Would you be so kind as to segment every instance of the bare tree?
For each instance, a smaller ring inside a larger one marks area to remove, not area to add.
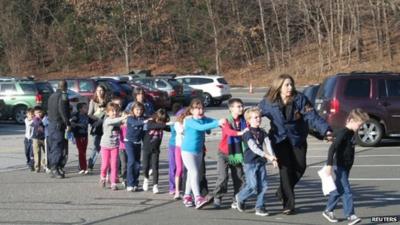
[[[212,6],[211,0],[205,0],[206,2],[208,14],[213,28],[214,45],[215,51],[215,59],[216,73],[219,74],[220,74],[220,54],[219,45],[218,32],[216,23],[216,19],[213,11]]]
[[[263,36],[264,45],[266,56],[267,68],[271,68],[271,61],[270,50],[268,44],[267,32],[266,31],[264,19],[264,8],[262,4],[261,0],[257,0],[258,2],[260,13],[260,19],[262,28]]]

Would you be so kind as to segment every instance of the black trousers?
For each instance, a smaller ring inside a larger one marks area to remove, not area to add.
[[[143,151],[142,156],[143,173],[144,177],[148,179],[149,177],[149,172],[151,166],[152,171],[153,181],[153,185],[158,184],[159,174],[159,156],[160,152],[158,151]]]
[[[241,164],[235,165],[230,165],[228,162],[228,156],[221,153],[218,153],[218,157],[217,166],[218,177],[215,190],[214,189],[213,194],[214,198],[219,198],[221,199],[226,192],[227,194],[229,177],[229,171],[228,171],[230,168],[234,191],[233,196],[233,200],[235,199],[235,195],[239,192],[244,182],[244,173],[243,168]]]
[[[281,198],[284,210],[288,209],[293,210],[295,209],[295,197],[294,190],[295,186],[304,174],[307,165],[306,160],[307,145],[306,141],[302,146],[293,146],[288,139],[284,140],[284,141],[274,145],[273,148],[275,151],[278,160],[280,176],[280,186],[278,187],[277,194],[279,198]]]
[[[64,167],[66,163],[67,147],[67,142],[68,142],[65,138],[65,128],[59,124],[50,122],[48,128],[49,137],[48,135],[49,142],[48,163],[48,167],[51,169],[57,169],[62,168]]]

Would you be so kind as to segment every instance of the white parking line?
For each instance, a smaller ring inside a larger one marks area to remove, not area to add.
[[[400,155],[358,155],[355,157],[360,158],[375,157],[400,157]],[[328,156],[324,155],[322,156],[306,156],[309,158],[325,158]]]
[[[353,167],[400,167],[400,165],[353,165]],[[321,166],[309,166],[309,168],[321,168]]]
[[[358,181],[400,181],[400,178],[349,178],[349,180]]]

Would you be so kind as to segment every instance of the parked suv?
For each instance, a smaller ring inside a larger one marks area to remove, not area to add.
[[[224,101],[230,99],[232,96],[230,92],[230,88],[224,77],[220,76],[212,75],[187,75],[183,76],[179,76],[175,78],[178,82],[188,85],[195,89],[199,89],[203,91],[203,102],[205,106],[216,105],[216,106],[220,105]]]
[[[5,119],[12,118],[19,124],[23,124],[24,122],[26,110],[35,106],[38,105],[42,106],[47,111],[47,102],[48,98],[53,92],[51,86],[47,83],[35,81],[27,79],[17,79],[11,78],[9,79],[2,79],[0,82],[0,100],[4,105],[1,111],[1,117]]]
[[[92,79],[78,78],[70,78],[66,79],[68,87],[68,88],[82,96],[82,99],[79,101],[87,102],[87,104],[94,94],[96,86],[96,82]],[[52,85],[53,89],[56,89],[60,80],[49,80],[50,84]]]
[[[342,73],[326,78],[319,89],[316,100],[315,107],[319,114],[326,119],[333,129],[336,129],[344,127],[349,111],[355,108],[361,108],[369,114],[370,120],[363,124],[356,136],[357,143],[362,146],[374,146],[378,144],[383,137],[395,137],[400,135],[400,74],[388,72],[354,72],[352,73]]]
[[[171,104],[178,103],[183,105],[185,100],[185,98],[183,94],[183,85],[178,82],[175,79],[166,77],[147,77],[143,78],[139,78],[134,80],[135,83],[138,83],[148,87],[154,88],[167,92],[169,97],[171,98]]]

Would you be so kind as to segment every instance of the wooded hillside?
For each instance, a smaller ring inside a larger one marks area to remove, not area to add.
[[[197,71],[224,74],[232,84],[247,83],[252,80],[268,80],[271,76],[283,72],[288,72],[303,80],[316,81],[324,75],[340,71],[363,70],[400,70],[399,64],[400,32],[400,0],[394,0],[33,0],[0,0],[0,74],[26,75],[35,74],[44,78],[66,74],[70,76],[79,76],[122,73],[126,73],[135,68],[149,68],[156,72],[192,73]]]

